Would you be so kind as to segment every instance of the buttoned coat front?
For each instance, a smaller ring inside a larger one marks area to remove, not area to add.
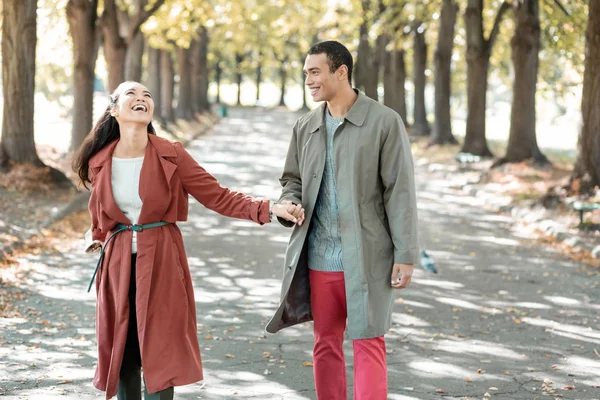
[[[188,219],[188,193],[209,209],[227,216],[255,221],[260,224],[269,222],[269,202],[234,192],[220,186],[216,179],[199,166],[181,145],[150,134],[140,175],[139,194],[143,203],[138,225],[164,221],[171,224],[137,232],[136,289],[137,326],[143,370],[148,393],[153,393],[169,387],[189,384],[203,379],[202,366],[197,336],[196,313],[193,287],[181,233],[175,222]],[[106,392],[107,400],[116,394],[128,327],[129,315],[128,292],[130,275],[132,231],[125,231],[116,235],[108,246],[96,280],[97,301],[96,314],[96,330],[98,346],[98,362],[94,379],[94,386]],[[111,182],[112,154],[118,141],[113,141],[90,159],[92,193],[88,204],[92,222],[92,238],[104,242],[116,229],[114,225],[131,223],[114,201]]]
[[[398,114],[358,92],[358,97],[334,135],[334,169],[347,303],[348,324],[347,329],[350,339],[372,338],[384,335],[390,329],[393,301],[393,290],[390,283],[393,263],[416,264],[418,259],[417,230],[417,217],[413,165],[410,145],[405,128]],[[298,120],[295,124],[283,173],[280,181],[283,188],[280,200],[287,200],[304,205],[306,224],[294,227],[286,253],[280,305],[265,330],[272,333],[292,325],[312,319],[310,304],[306,243],[324,169],[326,153],[326,131],[324,115],[326,108],[325,103]],[[285,226],[293,226],[282,221]]]

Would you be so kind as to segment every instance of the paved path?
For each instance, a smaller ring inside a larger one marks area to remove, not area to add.
[[[458,194],[442,171],[428,172],[426,166],[418,166],[421,243],[436,258],[439,275],[417,269],[410,289],[398,293],[392,331],[387,335],[390,400],[469,399],[600,399],[600,354],[600,321],[600,280],[597,274],[509,231],[511,218],[485,212],[482,200]],[[283,255],[289,231],[275,224],[260,227],[250,223],[224,218],[193,202],[188,223],[181,224],[194,280],[198,312],[198,331],[206,374],[205,386],[197,384],[175,389],[177,399],[315,399],[310,363],[312,339],[310,324],[287,329],[276,335],[265,335],[263,328],[277,304]],[[19,304],[29,319],[0,319],[0,394],[9,399],[94,399],[103,397],[91,384],[96,354],[94,336],[94,296],[85,292],[95,258],[80,252],[32,255],[20,260],[32,269],[24,288],[32,294]],[[224,184],[236,190],[277,199],[279,190],[277,182],[296,115],[282,111],[234,110],[210,135],[190,143],[189,151]],[[352,354],[347,352],[350,366]]]

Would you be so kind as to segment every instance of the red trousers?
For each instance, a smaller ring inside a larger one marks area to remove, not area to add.
[[[326,272],[310,270],[309,274],[311,293],[311,309],[314,321],[314,338],[313,361],[315,383],[318,400],[347,400],[346,366],[343,349],[344,334],[346,326],[347,312],[344,276],[344,272]],[[353,340],[354,362],[354,400],[387,400],[387,373],[386,354],[384,336],[369,339]]]

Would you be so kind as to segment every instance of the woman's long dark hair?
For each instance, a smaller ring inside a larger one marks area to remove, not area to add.
[[[110,102],[106,109],[86,138],[78,150],[72,164],[72,168],[78,175],[83,186],[89,189],[86,184],[91,182],[89,176],[89,162],[92,157],[107,145],[120,137],[120,130],[119,125],[115,117],[111,116],[111,110],[117,104],[120,93],[115,92],[110,97]],[[149,122],[147,130],[149,134],[156,134],[154,127]]]

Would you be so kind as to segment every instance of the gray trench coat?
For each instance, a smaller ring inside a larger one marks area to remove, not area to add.
[[[351,340],[383,336],[390,329],[394,292],[390,283],[393,263],[417,264],[418,260],[417,229],[417,213],[412,156],[407,133],[399,115],[392,110],[359,93],[358,98],[347,114],[343,123],[334,136],[334,164],[346,292],[348,321],[347,330]],[[294,227],[286,253],[280,306],[265,329],[272,334],[283,328],[311,320],[310,295],[307,261],[306,240],[324,169],[326,149],[325,104],[303,116],[295,124],[281,182],[283,188],[281,199],[303,204],[305,211],[305,224]],[[293,226],[286,221],[279,220],[285,226]]]

